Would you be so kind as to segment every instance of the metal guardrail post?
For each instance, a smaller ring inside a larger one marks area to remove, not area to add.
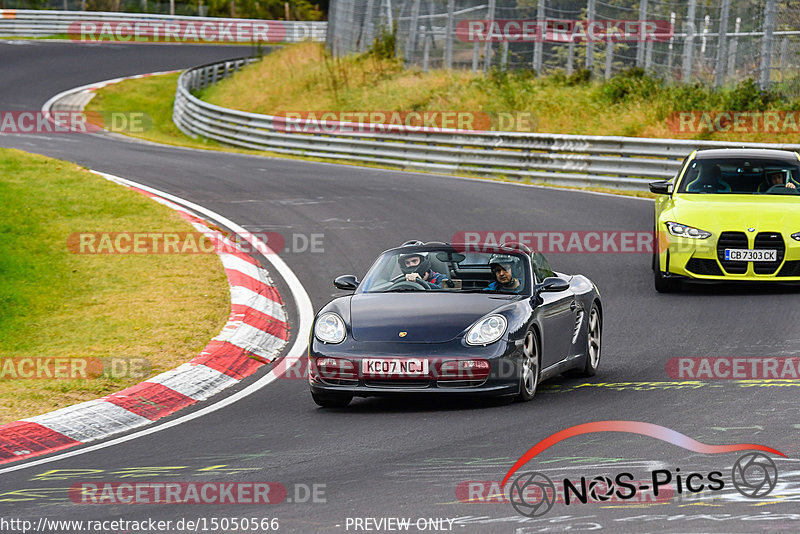
[[[685,32],[683,64],[683,76],[682,81],[686,83],[690,82],[692,77],[692,69],[694,42],[694,37],[696,33],[696,6],[697,0],[689,0],[688,13],[684,24]]]
[[[738,37],[734,35],[731,39],[729,46],[727,73],[735,73],[737,52],[738,46]],[[737,17],[735,23],[734,33],[737,34],[739,33],[741,25],[741,17]]]
[[[545,22],[545,0],[538,0],[537,11],[537,22],[542,26],[541,30],[542,38],[537,39],[534,45],[533,70],[539,75],[541,74],[542,66],[543,44],[543,37],[546,30],[544,26]]]
[[[494,24],[496,0],[489,0],[487,18],[488,22],[487,37],[484,49],[484,59],[483,72],[487,73],[491,61],[493,41],[493,35],[492,31]]]
[[[722,0],[717,54],[715,70],[715,87],[720,88],[724,82],[726,74],[726,62],[727,42],[728,20],[730,8],[730,0]]]
[[[445,30],[445,40],[444,63],[444,67],[448,70],[452,68],[453,52],[453,42],[455,31],[454,22],[455,0],[448,0],[447,5],[447,16]]]
[[[645,49],[646,43],[640,34],[640,39],[637,44],[636,67],[645,68]],[[639,7],[639,22],[642,26],[647,19],[647,12],[648,4],[647,0],[640,0]]]
[[[585,68],[589,70],[593,70],[594,60],[594,41],[591,39],[587,39],[586,43],[586,47]],[[587,5],[587,21],[593,21],[595,17],[595,0],[588,0]]]
[[[772,39],[775,26],[775,0],[766,0],[765,12],[764,33],[762,43],[759,84],[761,89],[765,90],[769,88],[771,71]]]
[[[419,14],[420,0],[412,0],[410,27],[409,35],[406,42],[404,59],[407,65],[413,63],[416,54],[418,26],[419,24]]]

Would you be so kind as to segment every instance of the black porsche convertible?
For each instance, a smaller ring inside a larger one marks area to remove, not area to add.
[[[543,255],[519,244],[505,244],[495,247],[413,241],[381,253],[360,283],[354,275],[339,276],[334,282],[335,287],[355,293],[332,300],[316,315],[309,344],[309,378],[312,397],[321,407],[343,407],[355,397],[409,394],[429,395],[442,394],[508,396],[525,402],[533,398],[539,382],[566,371],[589,376],[595,375],[601,355],[602,305],[597,288],[587,277],[554,272]]]

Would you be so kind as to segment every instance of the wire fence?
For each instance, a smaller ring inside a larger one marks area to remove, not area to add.
[[[560,69],[570,74],[580,69],[589,69],[596,76],[608,78],[623,70],[639,67],[652,74],[680,82],[709,84],[718,86],[754,77],[764,89],[773,83],[785,83],[800,80],[800,0],[349,0],[333,0],[330,5],[327,44],[335,55],[366,51],[384,32],[395,33],[396,53],[410,66],[426,69],[452,68],[485,71],[492,69],[532,69],[542,74]],[[627,27],[623,21],[639,22]]]

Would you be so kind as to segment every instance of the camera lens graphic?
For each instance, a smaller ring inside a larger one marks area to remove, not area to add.
[[[517,512],[528,517],[540,517],[547,513],[552,507],[556,499],[556,491],[554,483],[546,476],[537,472],[530,472],[519,475],[512,483],[509,496],[512,505]]]
[[[734,487],[743,495],[750,498],[760,498],[769,495],[776,485],[778,475],[777,468],[772,459],[761,453],[754,452],[746,454],[738,459],[732,468],[731,476]]]
[[[588,493],[591,499],[594,501],[604,502],[610,500],[613,496],[615,489],[613,481],[608,476],[597,476],[590,481],[588,487]]]

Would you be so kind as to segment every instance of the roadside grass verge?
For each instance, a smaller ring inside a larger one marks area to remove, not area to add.
[[[372,168],[397,170],[397,167],[365,162],[353,162],[327,158],[289,155],[266,151],[256,151],[236,148],[223,145],[212,140],[193,139],[180,132],[172,121],[172,111],[178,74],[169,74],[128,80],[97,90],[96,95],[85,108],[87,112],[108,118],[112,112],[127,115],[135,113],[144,113],[147,118],[144,129],[115,130],[116,132],[145,140],[176,146],[258,155]],[[531,180],[497,176],[489,178],[470,173],[461,173],[460,176],[526,184],[549,185]],[[570,189],[582,189],[624,195],[655,197],[651,193],[620,190],[608,188],[587,188],[574,187]],[[429,172],[431,174],[448,175],[445,173]]]
[[[379,47],[369,53],[341,58],[331,58],[322,44],[306,42],[282,47],[264,56],[262,61],[245,67],[233,76],[200,92],[199,97],[213,104],[257,113],[280,114],[290,111],[437,111],[484,112],[495,118],[502,113],[524,113],[531,117],[535,131],[566,134],[724,140],[733,141],[800,143],[800,135],[756,133],[676,133],[669,122],[673,112],[698,110],[737,111],[800,110],[800,99],[785,96],[793,93],[791,80],[771,92],[759,91],[752,80],[718,90],[701,85],[679,86],[650,76],[637,69],[622,73],[609,80],[593,80],[586,70],[569,75],[559,72],[538,78],[531,71],[491,72],[486,76],[465,71],[431,71],[426,73],[404,68],[399,60]],[[378,168],[397,168],[385,165],[342,161],[330,158],[293,156],[226,147],[213,141],[187,138],[172,123],[172,109],[177,78],[176,74],[127,81],[101,89],[87,107],[87,111],[106,112],[142,112],[151,118],[148,128],[139,132],[122,132],[140,138],[173,145]],[[511,182],[541,184],[537,181],[498,177]],[[517,122],[508,129],[523,131],[530,125]],[[632,194],[614,189],[587,188],[621,194]],[[458,173],[463,176],[478,177],[469,173]],[[645,192],[635,196],[653,196]]]
[[[112,393],[190,360],[222,329],[230,310],[229,290],[220,260],[215,254],[78,254],[68,251],[67,237],[74,232],[190,232],[194,229],[173,211],[133,191],[111,183],[71,163],[8,149],[0,149],[0,344],[0,424]],[[70,380],[13,378],[9,359],[30,358],[145,358],[151,366],[147,375]]]
[[[717,90],[704,84],[680,85],[648,75],[641,68],[625,71],[608,80],[593,80],[588,71],[580,70],[569,76],[560,71],[539,78],[531,70],[493,71],[486,76],[468,71],[432,70],[428,72],[404,68],[401,61],[377,48],[369,53],[338,58],[331,57],[322,44],[307,42],[284,47],[201,92],[202,98],[212,104],[256,113],[277,114],[287,111],[439,111],[484,112],[490,114],[527,112],[534,117],[535,131],[566,134],[796,143],[800,142],[800,129],[789,127],[784,134],[731,132],[676,132],[679,122],[670,120],[674,111],[739,111],[800,110],[800,79],[783,81],[770,91],[761,91],[752,79]],[[531,131],[528,125],[517,122],[511,130]],[[494,122],[493,129],[507,129]]]
[[[123,81],[100,89],[86,107],[85,111],[98,113],[108,118],[117,113],[127,121],[131,118],[143,118],[134,125],[130,122],[121,123],[113,131],[134,137],[160,143],[198,148],[218,148],[219,144],[211,140],[192,139],[183,134],[175,125],[172,118],[175,90],[179,73],[175,73]]]

